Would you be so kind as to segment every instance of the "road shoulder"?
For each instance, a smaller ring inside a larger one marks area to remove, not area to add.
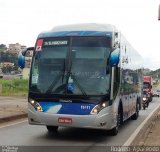
[[[136,137],[131,144],[131,146],[159,146],[160,140],[160,128],[159,130],[160,122],[160,106],[154,113],[151,117],[145,124]]]

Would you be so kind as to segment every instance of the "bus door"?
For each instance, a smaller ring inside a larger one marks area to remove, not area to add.
[[[134,87],[133,76],[131,71],[129,70],[128,69],[127,80],[126,78],[128,93],[128,117],[130,117],[133,113],[134,110],[135,112],[134,107],[135,103],[134,102],[134,94],[133,96],[134,90],[133,89]]]
[[[132,97],[132,95],[130,93],[130,86],[129,82],[130,84],[130,79],[128,70],[123,70],[122,73],[122,78],[121,82],[122,80],[121,86],[122,84],[121,89],[122,98],[123,106],[123,113],[124,113],[123,115],[125,121],[129,116],[130,106],[130,105]]]

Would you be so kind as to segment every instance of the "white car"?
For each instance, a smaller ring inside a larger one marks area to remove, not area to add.
[[[160,95],[160,90],[157,90],[153,92],[153,97],[159,97]]]

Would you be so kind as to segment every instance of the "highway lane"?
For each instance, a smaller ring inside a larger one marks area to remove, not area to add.
[[[148,108],[145,110],[141,110],[140,113],[138,120],[130,120],[126,121],[120,129],[118,135],[116,136],[110,136],[107,131],[89,129],[69,128],[59,128],[58,133],[57,135],[50,134],[49,135],[45,126],[36,126],[28,125],[28,121],[14,125],[4,127],[0,124],[0,145],[29,146],[71,146],[71,147],[75,146],[79,146],[82,147],[77,149],[80,151],[84,151],[84,146],[86,152],[86,148],[89,149],[98,146],[122,146],[133,133],[136,129],[147,117],[159,104],[160,106],[160,98],[156,97],[154,97]]]

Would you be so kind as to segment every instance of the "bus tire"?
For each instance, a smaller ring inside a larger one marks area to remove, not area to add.
[[[58,130],[58,126],[46,126],[49,133],[56,133]]]
[[[112,136],[116,136],[118,134],[118,130],[117,126],[115,127],[111,130],[110,129],[110,133]]]
[[[117,119],[117,124],[115,128],[114,126],[114,128],[110,130],[110,132],[112,136],[116,136],[118,134],[119,128],[121,125],[123,121],[123,117],[122,104],[120,107],[119,105]]]
[[[137,101],[136,106],[136,110],[135,115],[134,113],[131,117],[132,120],[137,120],[137,119],[139,116],[139,103]]]

